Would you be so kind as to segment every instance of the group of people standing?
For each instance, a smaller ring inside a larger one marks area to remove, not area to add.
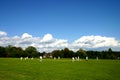
[[[72,61],[73,63],[76,59],[76,61],[82,60],[78,57],[80,56],[76,57],[72,57]],[[85,59],[86,59],[87,62],[88,60],[88,56],[87,55]],[[96,57],[96,60],[98,60],[98,57]]]
[[[72,57],[72,62],[77,61],[78,61],[82,60],[78,57],[80,56],[76,57]],[[39,58],[42,63],[43,58],[41,55]],[[85,60],[88,61],[88,56],[86,56]],[[29,59],[27,58],[29,57],[25,57],[25,60]],[[24,57],[20,57],[21,61],[23,58]],[[98,60],[98,57],[96,57],[96,60]],[[54,57],[54,61],[56,58],[57,57]],[[33,57],[30,59],[33,60]],[[60,59],[60,57],[57,58]]]

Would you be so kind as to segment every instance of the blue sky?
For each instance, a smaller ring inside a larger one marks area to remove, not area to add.
[[[52,36],[58,39],[65,39],[69,41],[70,42],[72,42],[79,38],[83,36],[92,36],[90,35],[99,36],[114,37],[115,39],[120,40],[120,35],[119,37],[120,31],[120,0],[0,0],[0,31],[3,31],[7,33],[7,36],[12,37],[18,35],[16,36],[20,36],[24,33],[27,33],[35,37],[43,37],[43,36],[48,33],[53,35]]]

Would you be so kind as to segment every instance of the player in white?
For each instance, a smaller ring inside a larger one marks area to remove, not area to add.
[[[42,56],[40,56],[40,60],[42,63]]]
[[[86,61],[88,61],[88,56],[86,56]]]
[[[73,58],[72,56],[72,62],[76,61],[75,60],[74,56]]]

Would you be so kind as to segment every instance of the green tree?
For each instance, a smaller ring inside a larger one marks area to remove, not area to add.
[[[63,52],[64,54],[64,58],[69,58],[70,54],[69,56],[69,49],[68,48],[64,48]]]
[[[60,53],[60,51],[59,50],[56,50],[52,51],[52,53],[53,57],[57,57],[61,56]]]
[[[10,45],[9,45],[4,49],[6,49],[7,57],[21,57],[23,53],[23,49],[21,47],[17,47]]]
[[[111,47],[110,49],[109,47],[108,52],[110,52],[111,54],[112,51]]]
[[[6,57],[7,56],[6,52],[5,47],[0,46],[0,57]]]
[[[37,57],[38,56],[38,52],[36,48],[32,46],[30,46],[25,49],[25,53],[26,53],[28,57]]]
[[[110,47],[108,50],[108,54],[111,56],[113,51],[112,50]]]
[[[86,57],[87,56],[86,51],[81,48],[76,52],[76,55],[82,58]]]
[[[16,47],[15,53],[15,57],[22,57],[24,51],[23,50],[21,47]]]
[[[11,45],[8,45],[6,48],[7,57],[14,57],[14,48],[16,48]]]

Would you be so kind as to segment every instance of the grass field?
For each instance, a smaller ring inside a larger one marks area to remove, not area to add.
[[[0,80],[120,80],[120,60],[94,60],[84,61],[86,60],[72,62],[71,59],[63,59],[57,60],[49,59],[45,59],[41,62],[40,63],[39,59],[29,60],[22,60],[15,58],[0,58]]]

